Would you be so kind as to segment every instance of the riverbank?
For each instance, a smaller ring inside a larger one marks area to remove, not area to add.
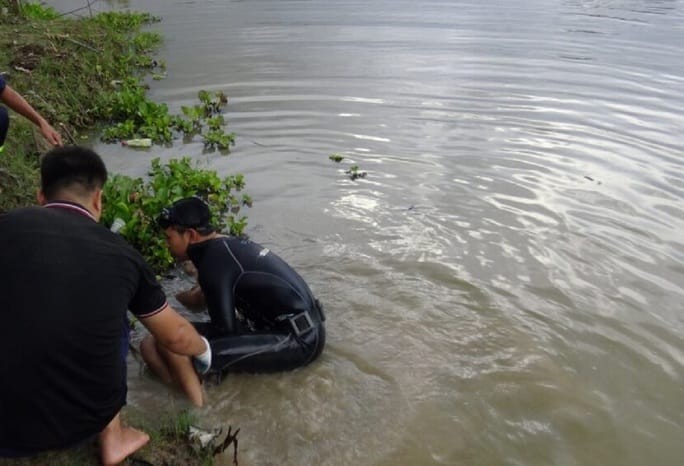
[[[81,19],[62,18],[55,10],[39,7],[24,11],[16,11],[16,3],[4,0],[0,2],[0,70],[8,84],[16,90],[61,133],[65,144],[78,144],[99,122],[113,121],[116,117],[113,104],[120,84],[128,79],[153,72],[160,67],[151,54],[161,41],[159,34],[140,31],[143,26],[157,20],[150,15],[143,13],[128,14],[106,13]],[[11,126],[0,161],[0,212],[19,206],[28,205],[34,203],[37,178],[37,159],[48,147],[33,125],[18,115],[11,114]]]
[[[124,408],[124,422],[143,430],[149,434],[151,439],[147,445],[129,457],[123,464],[142,466],[157,466],[161,465],[174,466],[198,465],[209,466],[214,465],[213,453],[206,448],[202,448],[198,441],[191,440],[188,434],[190,428],[196,421],[193,416],[186,411],[158,416],[152,419],[145,413],[130,409]],[[99,448],[94,440],[77,447],[61,451],[54,451],[27,458],[13,459],[0,459],[0,466],[91,466],[99,463]],[[230,447],[226,453],[232,452]]]
[[[17,11],[17,3],[1,0],[0,8],[0,69],[8,84],[24,96],[62,135],[65,144],[79,144],[102,122],[113,122],[117,120],[115,101],[122,98],[118,91],[121,84],[152,73],[164,67],[151,56],[162,39],[155,33],[142,31],[142,27],[158,20],[145,13],[107,13],[81,19],[64,18],[49,8],[38,7],[23,11]],[[38,158],[48,147],[35,127],[21,116],[12,113],[10,130],[0,158],[0,212],[35,203],[35,193],[38,182]],[[188,429],[193,419],[184,411],[150,419],[145,413],[124,407],[123,417],[129,424],[147,431],[153,440],[140,451],[138,464],[212,464],[212,453],[195,448],[188,438]],[[97,448],[93,443],[63,452],[50,453],[28,460],[0,460],[0,464],[63,465],[89,465],[97,462]]]

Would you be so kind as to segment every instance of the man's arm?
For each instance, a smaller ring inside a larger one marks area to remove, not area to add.
[[[196,285],[191,288],[180,292],[175,295],[176,299],[184,306],[191,311],[196,313],[204,311],[207,306],[203,292],[199,285]]]
[[[199,276],[200,289],[203,293],[209,315],[214,326],[229,334],[237,332],[237,323],[233,292],[233,286],[235,279],[231,272],[223,274],[218,272]]]
[[[60,146],[63,144],[60,134],[33,108],[20,94],[15,91],[7,84],[4,89],[0,93],[0,99],[9,107],[13,110],[26,118],[37,126],[47,141],[54,146]]]
[[[148,317],[141,317],[140,322],[147,328],[157,341],[172,352],[180,355],[195,356],[202,355],[208,349],[206,343],[192,325],[172,308],[168,305],[163,310]]]
[[[176,382],[186,394],[192,403],[198,406],[203,406],[204,398],[198,373],[202,374],[209,370],[211,363],[211,352],[208,342],[200,336],[191,324],[167,305],[163,310],[148,317],[144,317],[140,320],[153,336],[147,336],[141,344],[141,353],[146,363],[168,383]],[[190,359],[186,356],[192,356],[194,363]]]

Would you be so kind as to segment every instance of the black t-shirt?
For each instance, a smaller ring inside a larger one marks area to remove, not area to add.
[[[57,201],[47,206],[19,209],[0,216],[0,448],[37,451],[68,446],[98,433],[109,423],[126,402],[126,362],[121,350],[127,309],[140,318],[152,315],[166,308],[166,298],[154,275],[139,254],[119,236],[100,225],[79,205]]]
[[[239,333],[235,312],[236,308],[260,329],[274,329],[281,315],[294,314],[313,309],[315,299],[309,287],[300,275],[282,259],[268,249],[252,241],[231,236],[224,236],[191,245],[188,249],[188,254],[198,271],[198,281],[206,299],[208,311],[213,325],[218,333]]]

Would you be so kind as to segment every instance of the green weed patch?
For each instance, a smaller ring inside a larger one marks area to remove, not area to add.
[[[206,149],[228,154],[236,135],[224,131],[226,123],[221,111],[229,99],[223,92],[199,91],[198,104],[181,108],[181,115],[171,115],[166,104],[147,99],[145,77],[164,70],[164,64],[156,61],[152,54],[163,40],[158,34],[142,28],[159,20],[147,13],[108,12],[81,19],[64,18],[48,7],[36,4],[0,0],[0,6],[8,13],[0,16],[0,70],[8,73],[7,82],[24,96],[63,136],[66,144],[80,144],[82,133],[104,124],[101,137],[105,142],[147,141],[169,144],[180,134],[185,142],[199,136]],[[148,179],[135,179],[121,175],[113,175],[105,188],[105,206],[102,222],[109,227],[117,217],[126,224],[120,231],[143,255],[157,271],[162,272],[173,263],[160,232],[155,228],[154,219],[162,208],[183,197],[199,195],[210,204],[217,227],[238,235],[246,228],[246,217],[239,215],[240,209],[251,204],[249,196],[239,193],[244,187],[244,179],[239,175],[221,178],[213,170],[198,168],[188,157],[163,164],[153,160]],[[35,203],[38,155],[48,149],[29,122],[13,114],[11,127],[0,162],[0,212]]]
[[[246,217],[239,214],[244,206],[251,206],[252,200],[248,195],[239,193],[244,187],[244,179],[242,175],[219,177],[215,171],[201,168],[194,164],[190,158],[185,157],[162,164],[157,158],[152,161],[149,175],[146,179],[115,175],[108,181],[103,194],[103,200],[105,207],[101,221],[110,228],[117,218],[124,224],[119,231],[132,245],[142,252],[149,264],[159,273],[168,269],[173,263],[173,259],[169,253],[162,234],[156,226],[155,220],[163,208],[184,197],[199,196],[209,204],[212,213],[213,225],[220,230],[229,231],[235,235],[242,235],[246,224]]]

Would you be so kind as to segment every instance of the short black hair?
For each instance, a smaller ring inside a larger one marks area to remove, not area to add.
[[[208,205],[202,198],[196,197],[183,198],[175,202],[170,206],[165,207],[157,218],[157,224],[162,229],[172,227],[181,232],[189,228],[197,230],[200,234],[204,235],[212,233],[215,229],[211,224],[211,213]]]
[[[92,150],[84,147],[76,146],[65,146],[52,149],[43,156],[40,163],[41,189],[47,200],[53,200],[63,189],[79,189],[86,194],[102,188],[107,180],[107,169],[100,156]]]

